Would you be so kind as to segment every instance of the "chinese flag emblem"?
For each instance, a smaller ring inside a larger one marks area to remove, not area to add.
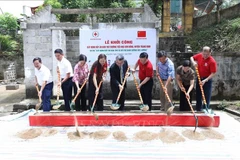
[[[137,37],[144,38],[146,37],[146,31],[138,31],[137,33]]]

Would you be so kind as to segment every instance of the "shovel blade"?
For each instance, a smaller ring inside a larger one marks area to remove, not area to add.
[[[169,117],[172,113],[174,109],[174,106],[172,106],[167,110],[167,114]]]
[[[61,106],[61,104],[56,104],[58,105],[54,105],[52,108],[55,110],[59,109]]]
[[[149,110],[149,106],[144,104],[140,105],[139,108],[143,111],[148,111]]]
[[[35,107],[36,110],[39,110],[41,106],[41,103],[37,103]]]
[[[119,104],[113,104],[109,107],[113,110],[118,110],[120,106]]]

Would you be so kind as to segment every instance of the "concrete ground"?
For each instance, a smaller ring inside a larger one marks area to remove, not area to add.
[[[19,103],[25,99],[25,85],[21,84],[19,85],[19,89],[15,90],[6,90],[6,85],[0,85],[0,116],[9,115],[13,110],[13,105],[17,103]]]

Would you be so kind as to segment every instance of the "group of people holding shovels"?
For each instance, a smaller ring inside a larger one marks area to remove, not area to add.
[[[191,57],[190,60],[184,60],[181,66],[177,67],[175,74],[174,64],[164,51],[158,51],[157,53],[158,61],[156,65],[156,75],[159,81],[160,87],[160,99],[162,108],[167,112],[171,112],[174,107],[172,101],[172,96],[174,81],[176,81],[180,89],[180,111],[186,111],[193,110],[191,106],[192,94],[196,77],[197,77],[196,90],[196,98],[197,102],[196,107],[196,111],[208,110],[211,97],[212,83],[212,79],[217,70],[216,62],[211,55],[211,48],[207,47],[203,47],[203,51]],[[87,63],[87,56],[82,54],[79,55],[79,60],[73,69],[71,63],[65,58],[62,49],[56,49],[54,53],[57,60],[57,64],[58,82],[57,87],[62,89],[65,107],[65,111],[75,110],[78,111],[85,111],[89,110],[93,111],[104,111],[102,86],[107,74],[107,58],[105,54],[98,55],[98,59],[94,62],[90,70],[89,69]],[[134,68],[130,69],[127,61],[123,55],[117,55],[115,62],[109,67],[110,79],[110,83],[112,94],[112,105],[109,107],[113,110],[124,110],[125,96],[125,92],[127,85],[127,78],[132,74],[141,102],[139,108],[143,111],[152,111],[152,93],[154,72],[152,64],[148,58],[148,53],[141,52]],[[52,76],[50,71],[42,62],[41,58],[37,57],[33,59],[33,61],[35,67],[36,87],[38,90],[39,99],[42,103],[43,111],[51,111],[51,104],[50,99],[52,94],[53,84]],[[139,70],[138,75],[139,83],[135,76],[135,69]],[[58,109],[61,103],[57,102],[57,105],[53,106],[53,109]],[[86,97],[86,85],[88,81],[88,93]],[[191,67],[191,63],[195,67],[196,75],[194,71]],[[72,89],[74,86],[74,97],[72,100]],[[87,98],[89,103],[89,107],[87,107]],[[38,86],[42,86],[39,91]],[[58,100],[59,98],[59,89],[58,91]]]

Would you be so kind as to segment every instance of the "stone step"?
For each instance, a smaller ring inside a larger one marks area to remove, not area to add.
[[[13,111],[16,112],[17,112],[33,108],[35,108],[35,106],[38,102],[38,100],[34,99],[25,99],[25,100],[17,104],[14,104],[13,107]],[[140,100],[126,100],[125,105],[125,110],[139,110]],[[159,100],[152,100],[152,110],[163,110],[163,108],[162,108]],[[110,107],[110,106],[112,103],[112,101],[110,100],[104,100],[104,110],[111,110]],[[213,101],[210,106],[211,106],[212,109],[217,110],[218,110],[219,102],[217,101]],[[175,102],[173,102],[175,107],[175,111],[178,111],[179,109],[179,102],[177,101]],[[195,110],[196,105],[195,101],[193,101],[192,105]],[[56,104],[55,100],[52,100],[52,106]],[[64,103],[60,108],[60,110],[64,110]]]

